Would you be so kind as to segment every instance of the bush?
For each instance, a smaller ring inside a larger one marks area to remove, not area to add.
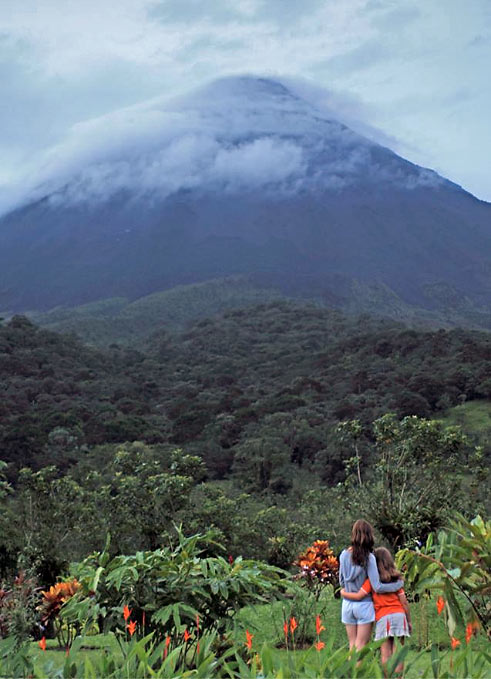
[[[123,628],[123,608],[131,610],[131,619],[144,631],[154,631],[157,640],[172,634],[174,643],[187,627],[204,634],[212,632],[223,634],[231,628],[235,613],[241,608],[252,603],[265,602],[281,596],[290,585],[286,572],[258,561],[237,558],[228,560],[212,554],[220,549],[212,532],[186,537],[178,530],[176,544],[159,549],[110,559],[106,551],[92,555],[75,567],[74,574],[82,585],[81,589],[67,604],[63,611],[65,618],[73,622],[98,625],[103,632]]]

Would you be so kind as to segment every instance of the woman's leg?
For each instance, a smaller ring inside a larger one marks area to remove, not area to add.
[[[345,624],[349,645],[350,651],[355,645],[357,634],[357,625],[353,624]]]
[[[357,625],[356,633],[355,646],[357,650],[362,649],[370,640],[372,629],[373,623],[366,623]]]

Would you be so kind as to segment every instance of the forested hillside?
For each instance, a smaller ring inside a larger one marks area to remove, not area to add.
[[[275,301],[225,312],[193,323],[185,331],[158,330],[135,349],[113,344],[106,350],[88,347],[75,337],[41,329],[20,315],[0,327],[0,456],[8,465],[0,468],[1,531],[0,572],[14,572],[18,559],[35,567],[42,582],[50,583],[69,561],[101,548],[110,533],[113,554],[155,547],[180,522],[188,533],[214,527],[228,552],[258,557],[287,568],[305,541],[328,533],[334,545],[342,546],[352,518],[361,511],[371,517],[386,541],[399,546],[440,526],[451,508],[474,512],[484,505],[486,447],[478,450],[457,431],[430,420],[443,417],[464,424],[468,413],[480,414],[480,437],[472,442],[487,445],[489,426],[484,414],[491,395],[491,337],[487,333],[465,330],[418,331],[390,321],[348,316],[309,304]],[[389,482],[403,491],[394,504],[378,481],[388,455],[406,476]]]
[[[227,312],[219,317],[198,321],[183,333],[157,332],[136,350],[113,346],[106,351],[89,348],[73,337],[39,329],[25,318],[15,317],[0,329],[0,377],[2,385],[0,444],[3,459],[12,464],[10,474],[22,466],[55,463],[63,469],[75,462],[84,446],[135,440],[184,446],[204,458],[211,477],[225,477],[238,472],[237,464],[253,441],[268,439],[279,457],[274,473],[284,481],[286,471],[302,465],[317,465],[325,482],[334,483],[343,469],[340,447],[329,444],[332,425],[340,420],[359,418],[366,424],[387,411],[429,417],[467,400],[491,398],[491,339],[489,334],[462,330],[416,331],[390,321],[346,317],[339,313],[297,303],[275,302]]]

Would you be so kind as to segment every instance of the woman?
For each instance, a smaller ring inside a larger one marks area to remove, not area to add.
[[[378,593],[395,592],[403,586],[402,580],[388,583],[381,583],[373,551],[374,543],[374,535],[372,525],[363,519],[359,519],[353,524],[351,538],[351,546],[340,554],[340,563],[339,578],[341,587],[348,592],[358,592],[368,577],[373,591]],[[346,628],[350,649],[354,647],[359,650],[368,643],[370,639],[375,613],[371,594],[367,594],[361,601],[349,601],[343,598],[342,607],[342,621]]]

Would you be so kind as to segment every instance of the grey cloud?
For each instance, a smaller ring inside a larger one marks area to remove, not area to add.
[[[418,184],[417,171],[409,169],[388,152],[383,167],[372,156],[378,147],[338,121],[336,117],[346,118],[346,113],[336,116],[335,110],[343,99],[298,83],[296,89],[279,82],[257,77],[223,78],[186,96],[168,100],[161,98],[74,126],[65,140],[45,154],[41,163],[26,180],[28,190],[23,200],[31,200],[47,195],[56,203],[100,202],[119,192],[163,198],[182,189],[206,189],[232,191],[272,187],[275,192],[296,190],[303,187],[335,189],[368,177],[397,182],[410,188]],[[301,91],[310,93],[310,101],[301,95]]]

